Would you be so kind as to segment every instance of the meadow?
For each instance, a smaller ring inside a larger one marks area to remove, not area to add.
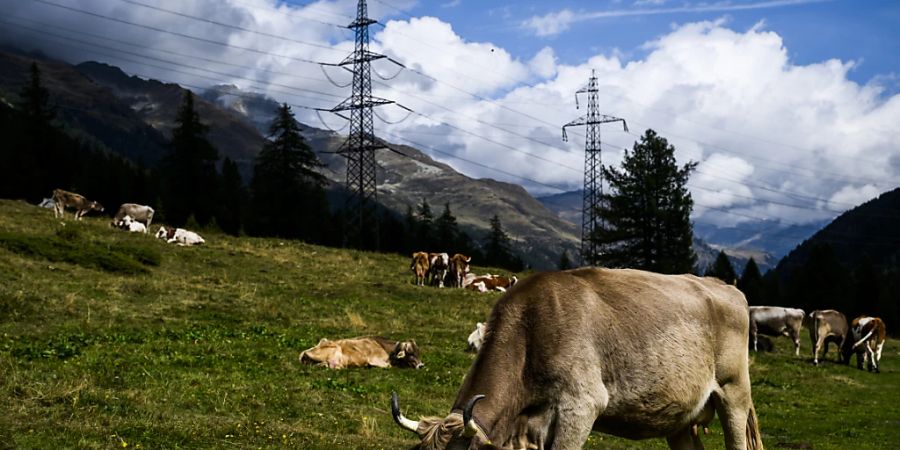
[[[174,247],[147,235],[130,234],[109,228],[107,217],[88,217],[81,223],[54,219],[52,211],[5,199],[0,202],[0,448],[144,448],[148,449],[213,448],[391,449],[412,447],[416,437],[394,425],[389,412],[390,392],[397,390],[406,416],[445,415],[473,358],[464,341],[476,322],[484,320],[499,295],[413,286],[406,256],[334,249],[275,239],[241,238],[206,232],[207,246],[191,248]],[[900,448],[900,345],[889,339],[878,375],[828,361],[815,368],[810,362],[810,345],[805,330],[801,357],[794,357],[787,338],[775,339],[776,353],[750,355],[753,396],[767,448],[863,449]],[[323,337],[336,338],[376,334],[395,339],[416,339],[426,366],[421,370],[361,369],[338,371],[298,363],[299,353]],[[593,433],[585,449],[667,448],[662,440],[635,442]],[[717,420],[703,441],[708,449],[724,448]],[[498,273],[476,265],[473,271]]]

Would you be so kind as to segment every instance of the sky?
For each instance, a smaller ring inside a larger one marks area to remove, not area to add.
[[[570,127],[568,143],[562,140],[560,127],[584,114],[586,97],[574,95],[594,72],[598,78],[600,113],[626,119],[628,132],[619,124],[602,125],[603,163],[615,165],[649,127],[674,145],[679,163],[698,162],[689,184],[695,204],[693,220],[727,226],[746,221],[773,220],[789,225],[825,220],[900,185],[900,13],[900,2],[843,0],[733,0],[729,1],[651,0],[573,1],[369,0],[369,15],[380,23],[370,27],[371,50],[390,57],[373,62],[373,94],[398,103],[377,108],[376,134],[394,143],[412,145],[468,175],[519,183],[537,196],[579,189],[583,180],[584,132]],[[179,83],[196,91],[215,84],[230,84],[292,104],[299,121],[340,131],[346,123],[330,113],[315,113],[314,108],[331,108],[349,95],[350,74],[337,67],[318,64],[340,62],[353,48],[353,33],[345,27],[356,15],[356,0],[289,1],[255,0],[0,0],[0,42],[74,62],[93,60],[117,65],[132,75]]]

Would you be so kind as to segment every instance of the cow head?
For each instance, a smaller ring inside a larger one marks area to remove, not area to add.
[[[414,340],[410,341],[399,341],[389,355],[391,365],[395,367],[408,368],[413,368],[417,369],[424,366],[420,359],[420,352]]]
[[[403,416],[400,411],[397,393],[392,391],[391,407],[394,420],[402,428],[417,434],[422,441],[414,449],[421,450],[502,450],[502,448],[491,443],[486,434],[472,417],[472,411],[476,402],[484,398],[484,395],[476,395],[469,400],[462,413],[454,412],[444,418],[434,417],[424,417],[418,421],[414,421]]]
[[[155,236],[159,239],[166,239],[168,233],[165,227],[161,226],[160,227]]]
[[[104,208],[100,203],[96,201],[92,201],[89,205],[89,206],[91,210],[95,210],[99,212],[103,212]]]

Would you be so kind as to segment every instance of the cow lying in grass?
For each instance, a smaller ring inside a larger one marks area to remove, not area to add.
[[[300,362],[305,363],[323,365],[332,369],[339,369],[357,367],[377,367],[419,368],[424,366],[419,357],[420,353],[415,341],[393,341],[377,336],[335,340],[321,339],[317,345],[302,352],[300,356]]]
[[[156,234],[157,238],[166,240],[167,243],[174,243],[180,246],[187,246],[200,245],[205,243],[205,241],[201,236],[194,232],[179,228],[166,229],[165,227],[161,226]]]
[[[147,233],[147,228],[144,223],[134,220],[130,215],[126,215],[119,220],[114,222],[116,227],[131,232]]]
[[[466,279],[465,288],[479,292],[486,292],[491,291],[506,292],[506,290],[515,285],[518,281],[516,276],[507,277],[488,274],[489,275],[477,276]]]
[[[487,333],[486,324],[482,322],[477,322],[475,329],[469,336],[467,340],[468,344],[468,349],[471,351],[478,352],[480,349],[484,341],[486,333]]]

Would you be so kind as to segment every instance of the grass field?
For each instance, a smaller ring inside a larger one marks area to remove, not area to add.
[[[52,212],[18,202],[0,201],[0,448],[228,448],[379,449],[410,448],[417,440],[393,424],[389,412],[390,391],[399,391],[406,416],[446,415],[473,356],[465,351],[465,339],[476,321],[485,319],[498,295],[414,287],[405,257],[332,249],[273,239],[236,238],[209,233],[204,247],[182,249],[145,236],[109,229],[106,218],[88,218],[81,223],[55,221]],[[791,356],[786,339],[776,339],[777,353],[752,356],[753,396],[767,448],[864,449],[900,448],[900,346],[890,340],[884,350],[882,374],[872,374],[829,362],[814,368],[809,362],[809,341],[804,338],[802,359]],[[337,338],[369,334],[399,339],[414,338],[422,350],[426,367],[418,371],[374,369],[335,371],[299,364],[298,353],[324,337]],[[661,440],[633,442],[594,433],[585,449],[666,448]],[[715,422],[704,442],[708,448],[723,448],[721,430]]]

